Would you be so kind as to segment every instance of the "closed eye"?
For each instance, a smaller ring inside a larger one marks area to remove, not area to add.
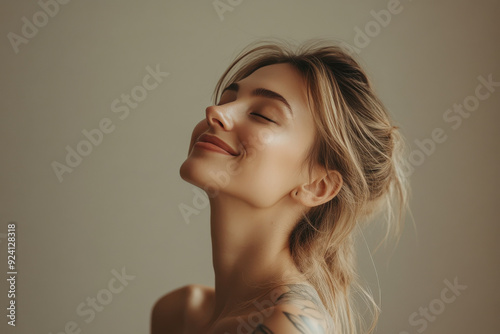
[[[264,119],[270,122],[275,123],[276,123],[275,121],[263,115],[256,113],[252,113],[250,114]]]

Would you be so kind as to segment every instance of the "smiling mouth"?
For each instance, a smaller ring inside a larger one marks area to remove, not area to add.
[[[214,144],[207,142],[203,142],[199,141],[201,142],[196,142],[195,145],[197,147],[208,150],[221,153],[228,155],[233,155],[228,152],[220,147]]]
[[[224,154],[233,156],[237,156],[238,152],[218,137],[212,135],[202,134],[198,139],[194,145],[201,148]]]

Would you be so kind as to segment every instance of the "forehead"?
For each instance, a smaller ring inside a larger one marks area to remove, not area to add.
[[[307,109],[307,88],[305,80],[297,69],[293,65],[286,63],[281,64],[275,64],[262,67],[253,72],[252,74],[238,82],[238,83],[243,90],[249,90],[257,88],[264,88],[275,92],[283,96],[289,103],[294,111],[297,110]]]

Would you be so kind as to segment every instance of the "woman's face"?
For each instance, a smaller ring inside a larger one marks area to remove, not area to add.
[[[212,198],[222,193],[239,198],[256,207],[270,207],[291,193],[293,189],[307,181],[307,164],[303,163],[314,140],[315,128],[311,112],[307,104],[306,85],[298,71],[291,65],[286,63],[266,66],[257,70],[250,75],[225,89],[218,104],[206,108],[206,117],[197,124],[193,131],[187,158],[181,167],[180,172],[182,178],[206,191]]]

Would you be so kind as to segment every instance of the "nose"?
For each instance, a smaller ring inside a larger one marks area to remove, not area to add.
[[[221,127],[223,130],[228,131],[232,129],[234,124],[234,121],[231,115],[231,113],[227,105],[221,106],[217,105],[213,105],[206,108],[206,115],[207,123],[212,127]]]

